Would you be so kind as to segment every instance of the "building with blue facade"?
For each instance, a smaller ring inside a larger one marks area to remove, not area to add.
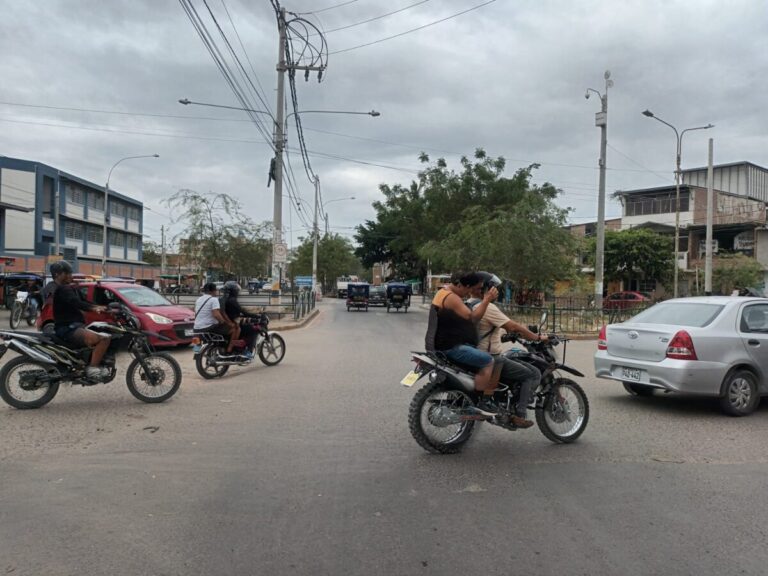
[[[113,265],[125,265],[142,264],[143,206],[141,202],[116,192],[110,188],[108,198],[109,206],[105,207],[105,188],[101,186],[40,162],[0,156],[0,256],[31,256],[44,257],[60,255],[75,263],[100,265],[106,249],[107,262]],[[109,215],[106,243],[104,237],[105,213]]]

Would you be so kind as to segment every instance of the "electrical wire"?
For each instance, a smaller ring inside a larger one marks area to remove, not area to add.
[[[383,38],[363,44],[335,51],[329,53],[329,55],[338,54],[347,52],[376,44],[412,33],[438,24],[483,7],[496,1],[497,0],[487,0],[487,1],[462,11],[449,16],[429,23],[400,33],[395,35]]]
[[[346,0],[346,1],[338,4],[332,5],[315,11],[300,13],[296,13],[299,14],[305,15],[312,14],[316,14],[330,10],[348,5],[356,2],[359,0]]]
[[[407,10],[428,2],[429,0],[420,0],[420,1],[391,12],[374,17],[355,23],[324,31],[324,34],[329,34],[335,32],[344,30],[372,22]]]

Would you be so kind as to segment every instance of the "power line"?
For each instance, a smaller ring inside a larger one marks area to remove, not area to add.
[[[416,7],[431,0],[420,0],[420,1],[400,9],[355,23],[324,31],[325,34],[327,34],[347,29],[369,23],[404,11]]]
[[[348,5],[356,2],[359,0],[347,0],[347,1],[337,4],[326,7],[321,9],[308,12],[300,13],[295,13],[298,15],[302,14],[305,15],[312,14],[316,14],[330,10]]]
[[[412,33],[441,23],[480,8],[496,1],[497,0],[488,0],[485,2],[449,16],[409,30],[402,32],[398,34],[380,39],[367,43],[331,52],[328,54],[337,54],[347,52],[376,44]]]

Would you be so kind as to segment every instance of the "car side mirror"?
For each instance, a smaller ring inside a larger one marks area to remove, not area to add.
[[[122,308],[122,304],[118,302],[112,302],[108,304],[108,308],[111,310],[121,310]]]

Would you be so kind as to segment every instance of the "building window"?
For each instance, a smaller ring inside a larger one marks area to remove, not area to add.
[[[75,222],[70,221],[66,221],[65,226],[65,236],[67,239],[82,240],[83,238],[83,228],[82,224]]]
[[[87,204],[89,208],[102,211],[104,210],[104,195],[100,193],[92,192],[87,193]]]
[[[138,236],[132,235],[127,235],[127,247],[130,249],[139,249],[140,239]]]
[[[140,219],[140,211],[138,207],[132,206],[128,206],[127,209],[127,214],[128,218],[132,220],[139,221]]]
[[[125,204],[120,202],[110,202],[110,210],[111,214],[118,216],[125,217],[126,215],[127,208]]]
[[[109,237],[111,245],[121,247],[125,246],[125,234],[114,231],[109,231]]]
[[[74,204],[85,205],[85,191],[80,187],[70,183],[66,184],[66,193],[67,201]]]
[[[43,216],[49,218],[53,217],[54,207],[54,180],[47,176],[43,176],[43,198],[42,202]]]
[[[662,196],[648,197],[649,196],[634,198],[629,196],[626,201],[626,216],[638,216],[656,214],[664,214],[675,213],[675,208],[676,202],[674,193]],[[680,212],[687,212],[689,209],[689,192],[680,193]]]
[[[103,230],[101,227],[89,226],[87,232],[87,238],[88,242],[99,243],[99,244],[103,243]]]

